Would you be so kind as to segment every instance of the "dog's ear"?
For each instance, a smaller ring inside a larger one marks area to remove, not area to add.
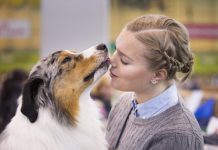
[[[40,86],[43,82],[44,81],[40,78],[30,78],[26,83],[24,86],[23,91],[23,99],[22,104],[21,111],[32,123],[35,122],[38,116],[38,110],[39,106],[37,104],[36,97]]]

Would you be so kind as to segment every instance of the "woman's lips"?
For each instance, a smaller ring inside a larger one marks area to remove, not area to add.
[[[110,71],[110,74],[111,78],[118,77],[117,75],[116,77],[116,75],[111,72],[113,71]]]

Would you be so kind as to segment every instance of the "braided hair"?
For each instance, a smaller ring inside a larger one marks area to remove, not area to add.
[[[168,80],[173,79],[183,82],[189,77],[191,73],[194,60],[193,54],[190,49],[189,42],[189,37],[188,32],[184,25],[175,20],[165,16],[159,15],[146,15],[141,17],[137,18],[126,25],[125,29],[132,32],[139,41],[143,43],[148,51],[149,55],[146,55],[145,58],[149,65],[150,69],[155,70],[162,69],[166,69],[168,74],[167,78]],[[178,73],[182,73],[182,77],[179,78]]]

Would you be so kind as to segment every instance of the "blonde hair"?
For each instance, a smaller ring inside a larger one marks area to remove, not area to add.
[[[140,42],[141,41],[148,49],[150,55],[145,56],[150,66],[150,68],[154,70],[163,69],[163,68],[167,70],[168,75],[167,80],[174,79],[178,81],[185,81],[190,75],[192,71],[193,61],[193,55],[190,49],[189,44],[189,37],[187,29],[180,23],[173,19],[160,15],[145,15],[134,20],[127,24],[125,29],[132,32]],[[183,77],[179,79],[176,73],[178,72],[183,73]]]

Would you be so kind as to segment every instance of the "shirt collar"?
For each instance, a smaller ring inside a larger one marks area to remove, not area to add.
[[[134,106],[135,101],[134,99],[132,103],[134,115],[137,117],[144,118],[149,118],[159,114],[169,108],[178,103],[178,96],[177,89],[175,83],[174,83],[167,89],[159,95],[151,99],[144,102],[145,103],[137,104]]]

